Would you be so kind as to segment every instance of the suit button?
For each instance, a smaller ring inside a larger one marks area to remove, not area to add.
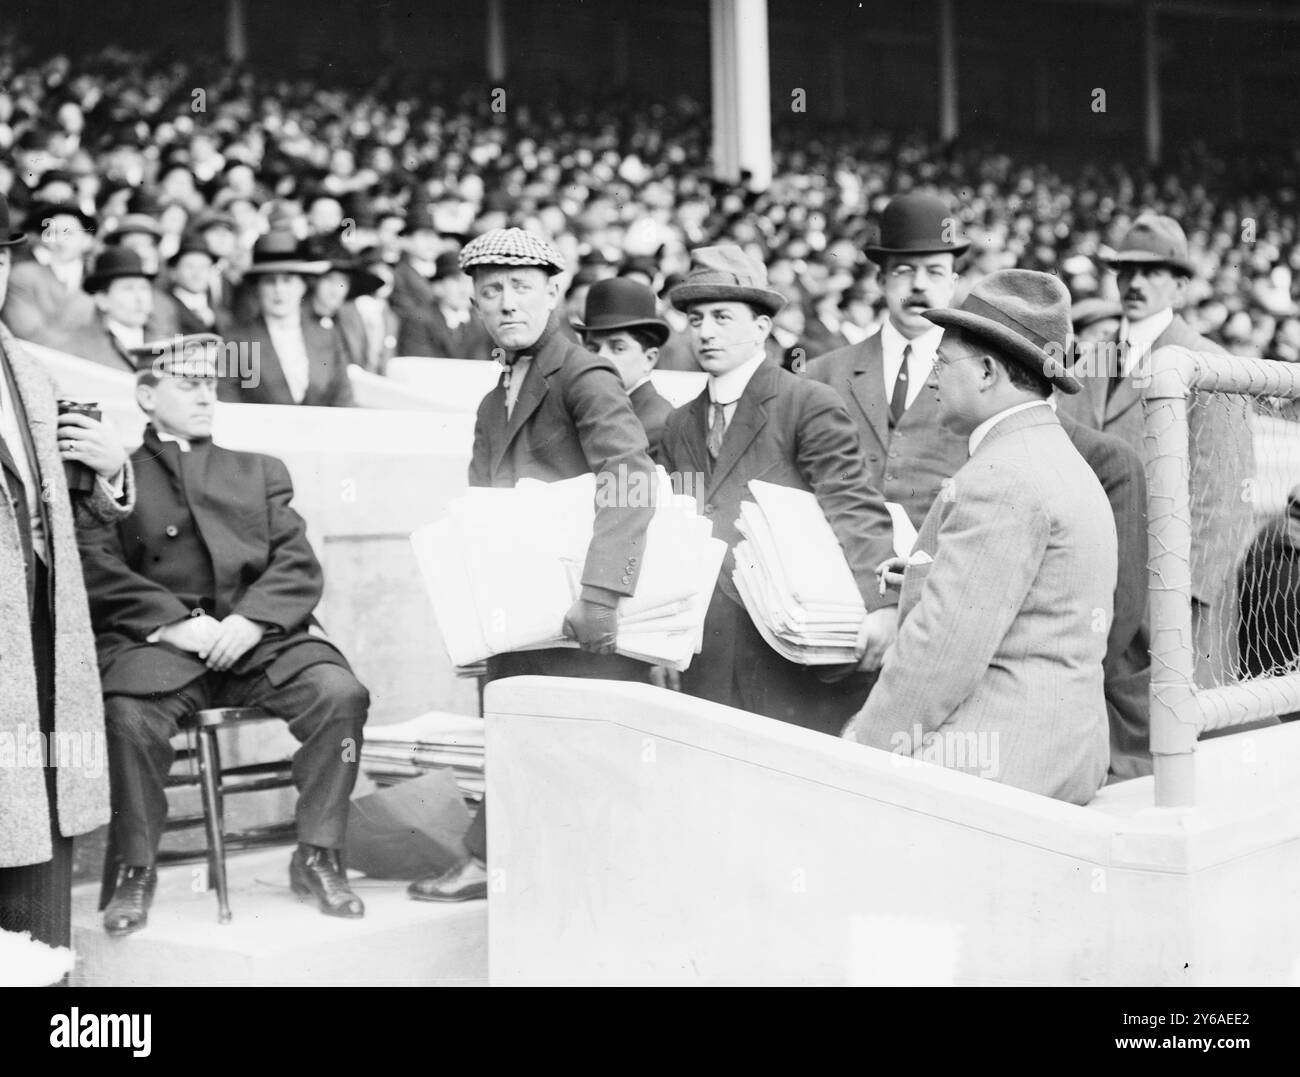
[[[706,504],[704,507],[704,515],[709,516],[713,514],[714,510],[714,506],[711,504]]]
[[[622,583],[626,586],[631,584],[632,580],[630,575],[624,575],[622,578]]]
[[[631,556],[628,561],[629,566],[635,566],[638,562],[638,558],[635,556]]]
[[[174,525],[168,525],[165,529],[165,534],[170,538],[175,538],[179,533],[178,528]]]

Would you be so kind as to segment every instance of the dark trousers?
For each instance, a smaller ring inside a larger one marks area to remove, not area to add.
[[[507,677],[532,675],[573,677],[628,681],[648,683],[650,665],[621,655],[595,655],[573,648],[554,648],[534,651],[509,653],[495,656],[488,659],[486,682]],[[486,861],[486,823],[487,801],[485,796],[463,839],[470,856]]]
[[[682,676],[682,690],[691,695],[838,737],[849,720],[860,710],[876,680],[876,674],[855,672],[833,683],[824,683],[813,668],[795,664],[778,655],[764,640],[745,609],[719,588],[714,591],[705,619],[703,648]]]
[[[47,765],[45,773],[51,827],[52,859],[41,864],[0,869],[0,928],[16,932],[30,931],[35,938],[53,946],[69,947],[70,943],[72,857],[73,840],[60,835],[57,819],[57,769]],[[36,558],[34,609],[30,619],[39,712],[39,730],[48,739],[54,728],[54,672],[52,623],[49,608],[48,575],[44,565]]]
[[[350,798],[356,779],[369,694],[347,668],[322,663],[308,667],[277,688],[260,672],[239,675],[208,673],[178,691],[158,696],[109,695],[105,701],[115,846],[126,865],[147,866],[155,861],[167,813],[165,783],[175,756],[170,740],[178,732],[178,722],[198,710],[216,706],[259,706],[287,721],[289,730],[302,745],[293,757],[293,774],[299,795],[296,812],[298,841],[337,850],[343,846]]]

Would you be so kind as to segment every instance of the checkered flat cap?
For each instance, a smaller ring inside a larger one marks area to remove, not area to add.
[[[563,255],[552,244],[520,228],[508,228],[489,231],[470,242],[459,254],[460,268],[467,272],[478,266],[534,266],[542,268],[551,274],[562,272],[565,267]]]

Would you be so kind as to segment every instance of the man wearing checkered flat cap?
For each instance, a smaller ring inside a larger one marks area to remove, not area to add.
[[[460,254],[460,267],[473,278],[474,304],[495,343],[496,356],[504,368],[499,385],[486,396],[478,409],[469,475],[470,486],[509,488],[523,477],[554,482],[590,472],[607,477],[613,489],[653,489],[654,468],[645,435],[614,365],[573,342],[564,331],[558,275],[564,268],[563,256],[549,242],[517,228],[490,230],[467,245]],[[488,680],[527,674],[647,681],[652,671],[649,665],[614,653],[617,601],[635,593],[652,508],[598,503],[578,598],[564,620],[564,631],[581,649],[558,648],[497,655],[488,660]],[[456,901],[486,896],[486,801],[464,839],[470,856],[445,874],[415,881],[408,892],[417,900]]]
[[[1073,396],[1082,388],[1062,363],[1071,332],[1069,294],[1061,281],[1045,273],[1006,269],[989,275],[955,308],[928,310],[925,316],[945,329],[927,385],[937,397],[940,422],[967,436],[970,456],[923,522],[903,576],[898,635],[871,695],[844,732],[844,738],[1078,804],[1088,803],[1107,777],[1109,734],[1103,671],[1117,575],[1117,527],[1105,491],[1048,404],[1054,389]]]

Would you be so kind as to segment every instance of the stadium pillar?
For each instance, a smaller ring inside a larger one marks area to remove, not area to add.
[[[489,81],[497,83],[505,80],[507,72],[506,32],[505,27],[504,0],[487,0],[486,13],[486,71]]]
[[[226,0],[226,56],[231,62],[241,63],[246,62],[248,51],[246,13],[244,0]]]
[[[959,133],[955,16],[953,0],[938,0],[939,12],[939,138],[945,143],[956,139]]]
[[[1161,111],[1159,73],[1159,45],[1157,29],[1157,16],[1154,0],[1144,0],[1142,40],[1143,54],[1145,127],[1145,143],[1147,163],[1154,165],[1160,161],[1162,150]]]
[[[766,0],[710,0],[711,30],[713,153],[715,172],[722,178],[736,180],[744,170],[752,175],[751,186],[760,191],[771,183],[771,113],[767,7]]]

